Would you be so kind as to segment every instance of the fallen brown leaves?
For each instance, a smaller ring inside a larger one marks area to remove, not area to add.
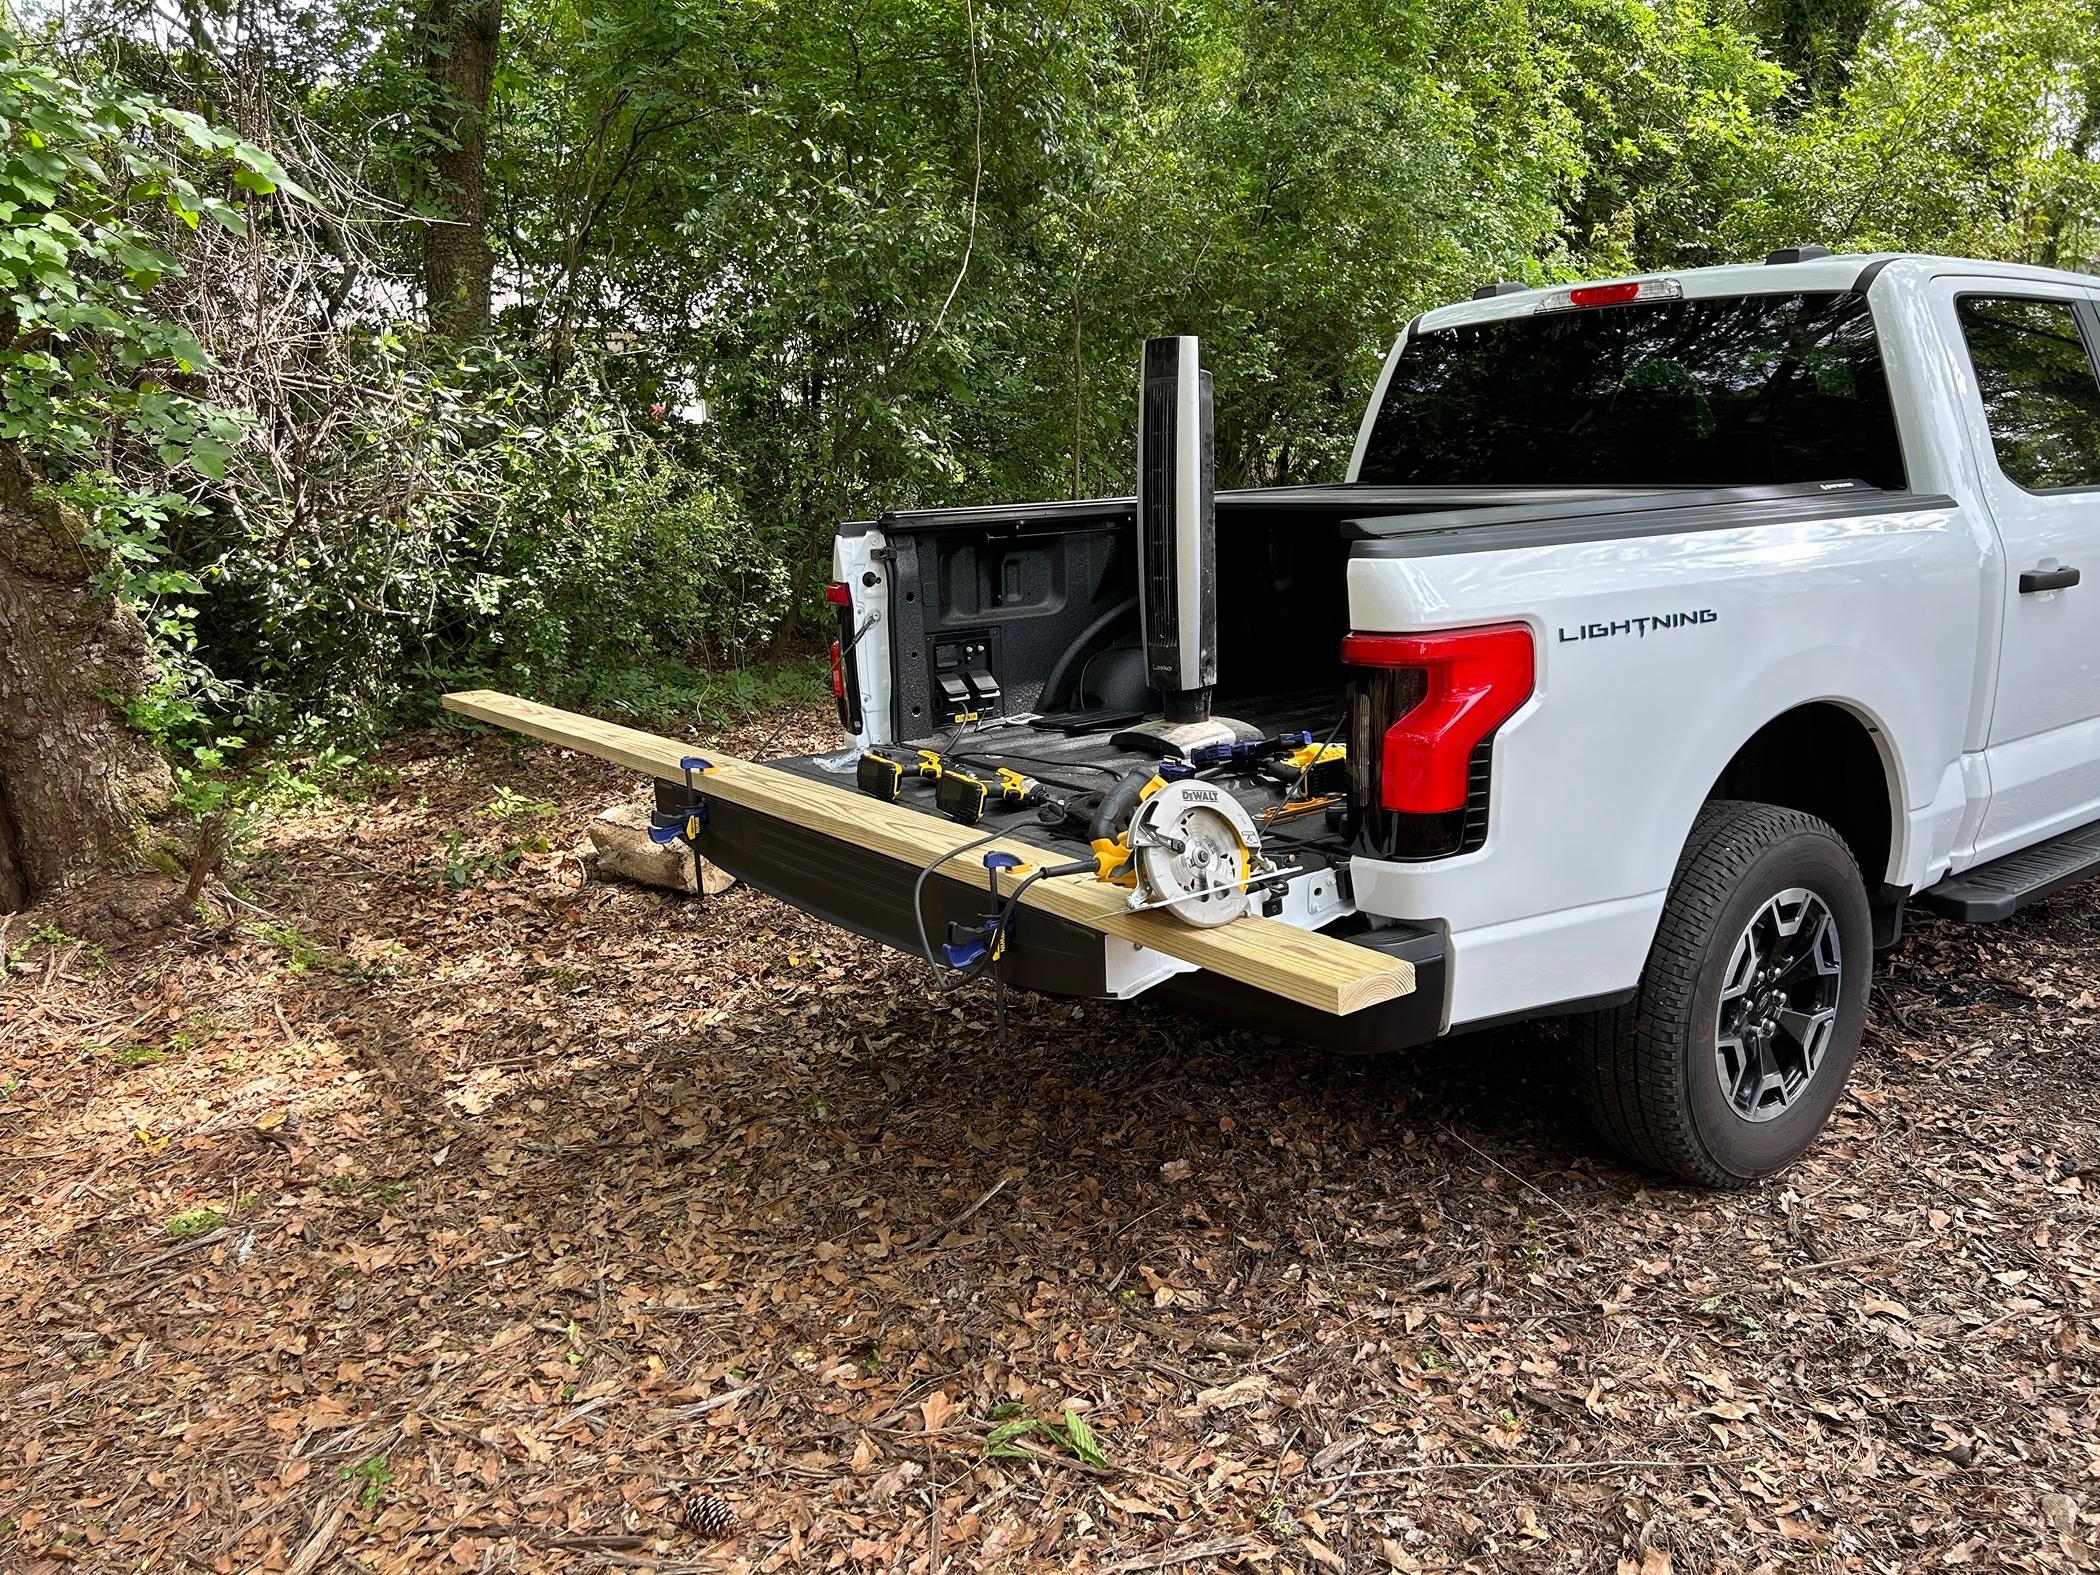
[[[1995,931],[1923,924],[1887,967],[1857,1085],[1814,1158],[1773,1186],[1725,1198],[1663,1187],[1597,1156],[1560,1082],[1561,1039],[1537,1027],[1371,1063],[1264,1045],[1154,1011],[1013,999],[1002,1043],[985,996],[933,997],[915,965],[739,889],[705,904],[591,882],[567,847],[631,782],[594,762],[432,738],[395,751],[396,783],[281,826],[247,868],[236,926],[108,956],[44,942],[0,986],[0,1306],[0,1566],[8,1570],[1099,1570],[1703,1570],[2092,1568],[2100,1533],[2095,1166],[2100,1163],[2100,904],[2075,894]],[[543,852],[487,813],[498,785],[560,806]],[[722,1541],[697,1501],[712,1494],[735,1515]]]

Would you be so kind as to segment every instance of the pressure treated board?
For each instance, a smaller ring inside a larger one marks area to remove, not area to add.
[[[683,782],[680,759],[702,753],[716,768],[703,779],[706,794],[918,866],[974,840],[978,833],[951,821],[663,737],[487,690],[447,694],[442,703],[449,710],[673,782]],[[1255,915],[1212,929],[1194,928],[1159,912],[1129,913],[1124,890],[1081,877],[1039,880],[1022,895],[1023,904],[1332,1014],[1345,1015],[1413,992],[1413,969],[1407,961]],[[1035,865],[1044,859],[1044,850],[1016,841],[998,841],[942,866],[940,872],[982,889],[986,878],[981,855],[1000,847]],[[1020,877],[1002,875],[1002,890],[1010,890]]]

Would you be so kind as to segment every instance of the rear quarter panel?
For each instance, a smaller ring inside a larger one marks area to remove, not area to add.
[[[1497,551],[1484,528],[1476,549],[1413,557],[1355,557],[1349,567],[1350,622],[1357,631],[1407,631],[1511,621],[1530,625],[1537,647],[1535,694],[1495,737],[1487,843],[1470,855],[1416,864],[1355,860],[1356,901],[1368,912],[1446,923],[1452,933],[1452,1025],[1625,990],[1638,980],[1679,852],[1700,805],[1731,756],[1764,724],[1799,705],[1829,700],[1855,713],[1875,732],[1896,814],[1891,867],[1865,876],[1920,887],[1945,868],[1966,811],[1961,759],[1976,657],[1987,542],[1956,506]],[[1689,612],[1699,621],[1644,632],[1635,620]]]

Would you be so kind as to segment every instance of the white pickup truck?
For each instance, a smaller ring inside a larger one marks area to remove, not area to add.
[[[1387,357],[1341,485],[1209,492],[1207,380],[1190,339],[1147,345],[1137,497],[892,513],[841,528],[835,547],[835,688],[851,751],[778,764],[989,825],[1019,827],[1083,860],[1143,833],[1125,779],[1224,786],[1260,843],[1185,805],[1139,888],[1202,923],[1213,898],[1408,958],[1416,993],[1350,1017],[1330,1017],[1023,910],[989,960],[1009,985],[1052,993],[1163,998],[1277,1034],[1383,1049],[1543,1013],[1578,1017],[1584,1095],[1605,1138],[1633,1160],[1707,1185],[1744,1185],[1799,1156],[1839,1099],[1861,1040],[1874,949],[1896,943],[1907,899],[1966,920],[1995,920],[2100,866],[2100,607],[2079,566],[2100,564],[2100,281],[2065,272],[1923,256],[1840,256],[1803,246],[1764,262],[1552,289],[1496,285],[1410,322]],[[758,886],[858,931],[924,952],[927,922],[969,938],[968,891],[771,822],[717,813],[706,852]]]

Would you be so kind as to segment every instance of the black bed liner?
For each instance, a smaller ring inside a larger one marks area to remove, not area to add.
[[[724,801],[714,801],[697,843],[699,853],[751,886],[822,920],[915,956],[922,956],[914,903],[921,903],[929,940],[938,945],[953,924],[969,928],[983,923],[990,903],[984,891],[948,879],[920,882],[917,866]],[[1438,925],[1371,922],[1351,915],[1322,932],[1409,962],[1416,986],[1403,996],[1339,1018],[1204,970],[1176,974],[1144,991],[1144,999],[1260,1034],[1356,1053],[1397,1051],[1427,1043],[1442,1034],[1448,989],[1447,940]],[[1043,995],[1088,998],[1108,994],[1107,956],[1100,935],[1035,906],[1014,909],[1008,947],[996,970],[1004,984]],[[1316,816],[1265,831],[1265,846],[1290,854],[1309,868],[1346,868],[1346,851]],[[987,815],[983,829],[1038,847],[1059,861],[1085,852],[1084,834],[1040,825],[1029,810]],[[771,767],[835,786],[850,784],[853,750],[767,761]],[[687,791],[677,783],[656,783],[658,809],[681,814],[689,807]],[[910,784],[902,803],[933,814],[930,785]],[[996,730],[975,741],[987,742],[1017,728]]]
[[[1157,763],[1157,754],[1116,748],[1110,729],[1079,731],[1045,727],[1015,719],[983,727],[953,730],[913,740],[903,748],[928,748],[990,778],[1000,764],[1050,785],[1057,794],[1078,797],[1107,790],[1126,769]],[[1338,694],[1311,693],[1265,697],[1234,707],[1234,718],[1267,736],[1309,730],[1316,742],[1330,736],[1338,716]],[[1263,846],[1285,852],[1311,867],[1346,866],[1350,854],[1346,839],[1317,813],[1262,826]],[[982,824],[1066,858],[1086,857],[1089,842],[1081,825],[1047,826],[1032,808],[987,812]],[[767,765],[812,780],[851,788],[858,749],[849,748],[835,753],[768,760]],[[1237,775],[1207,779],[1226,789],[1259,823],[1262,811],[1283,802],[1282,785]],[[903,785],[901,805],[937,815],[932,782],[912,780]]]

